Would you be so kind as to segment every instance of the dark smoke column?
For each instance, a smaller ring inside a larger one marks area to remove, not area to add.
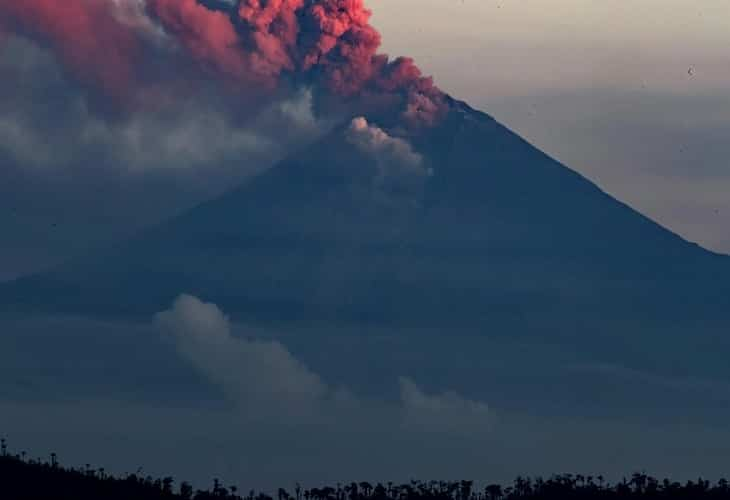
[[[363,0],[241,0],[234,2],[219,0],[147,0],[149,12],[201,65],[226,77],[239,79],[245,84],[256,82],[269,88],[276,88],[283,79],[310,82],[333,94],[347,98],[368,96],[389,97],[402,103],[404,117],[413,124],[434,124],[445,110],[444,96],[429,78],[425,78],[411,59],[401,58],[389,61],[387,56],[377,52],[381,42],[380,34],[369,23],[371,12],[364,7]]]
[[[110,0],[0,0],[0,32],[3,27],[20,35],[30,37],[51,48],[57,53],[65,69],[83,84],[101,89],[110,98],[126,102],[135,90],[135,67],[142,54],[142,48],[138,36],[132,28],[121,23],[117,17],[121,13],[120,8]]]
[[[68,74],[112,103],[134,107],[150,95],[169,95],[175,86],[190,75],[178,70],[181,55],[209,77],[224,82],[226,88],[235,88],[239,95],[258,95],[300,83],[314,86],[318,91],[347,100],[388,104],[388,109],[400,109],[402,117],[412,126],[434,124],[446,110],[445,97],[408,57],[390,61],[386,55],[377,53],[381,42],[380,34],[369,24],[370,13],[360,0],[0,0],[0,19],[17,34],[32,38],[55,52]],[[152,82],[148,81],[150,67],[167,68]],[[150,30],[159,32],[150,38]]]

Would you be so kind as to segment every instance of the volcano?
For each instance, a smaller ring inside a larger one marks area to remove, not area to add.
[[[449,98],[449,113],[437,126],[408,131],[394,119],[364,117],[360,122],[391,143],[372,151],[352,137],[354,123],[345,123],[318,141],[243,185],[112,248],[74,260],[51,271],[15,280],[0,289],[0,303],[8,310],[148,318],[184,291],[214,302],[238,320],[257,324],[296,325],[364,325],[403,329],[426,327],[446,331],[536,336],[573,341],[622,338],[628,346],[638,337],[654,344],[677,338],[712,341],[724,335],[730,322],[730,257],[715,254],[683,239],[604,193],[596,185],[538,150],[487,115]]]

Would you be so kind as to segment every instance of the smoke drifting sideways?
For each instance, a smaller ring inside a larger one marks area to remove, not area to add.
[[[408,58],[391,59],[379,53],[380,35],[369,23],[370,13],[359,0],[13,0],[0,1],[0,224],[13,228],[13,249],[0,248],[0,275],[12,276],[46,267],[86,249],[124,237],[222,193],[320,137],[337,124],[362,115],[384,127],[415,131],[436,124],[448,110],[446,97]],[[49,249],[26,262],[30,249]],[[45,231],[52,226],[64,231]]]
[[[377,52],[381,41],[379,33],[369,23],[370,14],[361,0],[71,0],[61,2],[50,0],[0,0],[0,15],[15,33],[37,40],[56,53],[67,73],[87,88],[90,94],[109,108],[122,111],[168,105],[197,91],[200,81],[215,81],[219,92],[239,101],[238,113],[246,116],[246,110],[266,97],[300,86],[311,86],[319,96],[368,106],[398,109],[406,123],[413,126],[435,124],[446,109],[444,96],[409,58],[392,59]]]

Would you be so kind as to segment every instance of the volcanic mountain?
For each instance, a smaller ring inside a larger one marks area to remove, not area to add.
[[[439,125],[408,132],[395,121],[360,118],[334,129],[322,139],[222,197],[203,204],[116,247],[72,261],[52,271],[17,280],[0,288],[0,301],[7,310],[149,317],[183,291],[214,302],[238,320],[257,324],[296,325],[364,325],[403,329],[424,327],[447,331],[537,336],[575,341],[588,338],[628,346],[638,338],[657,346],[681,337],[689,343],[722,338],[730,324],[730,258],[712,253],[681,238],[604,193],[591,182],[541,152],[491,118],[459,101],[449,100],[449,112]]]

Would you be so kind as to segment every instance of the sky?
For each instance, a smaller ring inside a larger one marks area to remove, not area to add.
[[[548,3],[538,0],[370,0],[374,24],[381,31],[386,52],[413,56],[425,73],[431,74],[445,91],[498,119],[547,153],[601,185],[603,189],[686,238],[718,252],[730,253],[730,140],[730,37],[730,3],[720,0],[630,0],[618,3],[587,0],[556,0]]]

